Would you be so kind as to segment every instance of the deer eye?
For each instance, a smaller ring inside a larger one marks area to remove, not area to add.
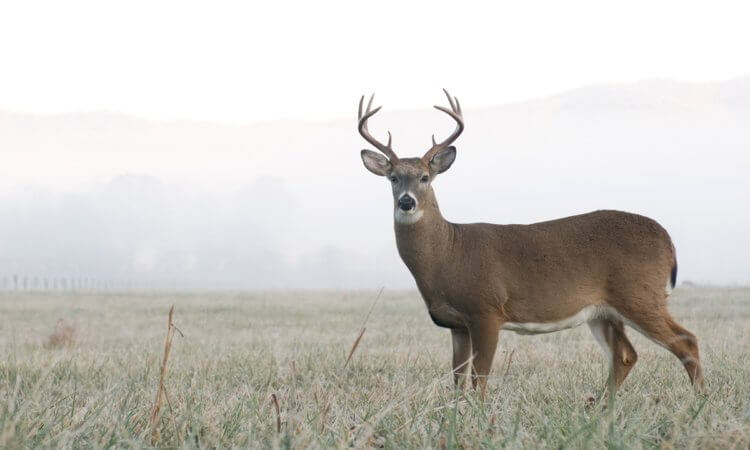
[[[420,181],[423,183],[427,183],[429,180],[429,179],[428,175],[424,175],[424,177],[423,175]]]
[[[398,178],[395,176],[391,176],[390,179],[390,181],[394,183],[398,181]]]

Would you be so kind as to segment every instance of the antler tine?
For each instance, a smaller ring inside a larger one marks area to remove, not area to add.
[[[388,141],[387,145],[384,145],[372,136],[369,132],[367,121],[382,108],[382,106],[371,110],[372,105],[374,98],[374,94],[372,94],[369,100],[366,108],[363,114],[362,109],[365,96],[362,96],[359,103],[358,118],[358,128],[359,132],[363,138],[387,156],[392,161],[398,160],[398,158],[391,147],[392,137],[390,131],[388,131]]]
[[[457,125],[455,130],[447,139],[440,143],[436,143],[435,138],[433,133],[432,139],[433,147],[421,158],[427,163],[441,150],[455,141],[463,131],[464,125],[461,107],[457,97],[451,97],[447,90],[443,89],[444,92],[450,104],[451,109],[442,106],[436,105],[433,107],[447,114],[456,121]]]
[[[366,110],[364,114],[364,115],[368,115],[371,111],[371,107],[374,99],[374,93],[373,93],[370,98],[368,102]],[[363,110],[362,112],[363,103],[365,96],[363,95],[360,100],[359,104],[358,115],[358,119],[361,119],[363,116]],[[377,108],[373,113],[373,114],[378,111],[381,108]],[[371,113],[370,116],[372,115]]]
[[[370,98],[368,102],[367,108],[367,112],[369,112],[371,109],[372,104],[374,100],[374,96],[375,94],[373,93]]]
[[[451,96],[447,90],[448,89],[443,88],[443,92],[444,92],[450,104],[452,110],[455,111],[457,110],[456,105],[454,102],[454,100]]]

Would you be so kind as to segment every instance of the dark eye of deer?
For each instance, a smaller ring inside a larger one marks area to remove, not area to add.
[[[422,183],[426,183],[430,180],[429,179],[428,175],[423,175],[425,176],[422,176],[421,181]]]
[[[391,176],[390,179],[391,182],[395,182],[394,183],[398,181],[398,180],[396,176]]]

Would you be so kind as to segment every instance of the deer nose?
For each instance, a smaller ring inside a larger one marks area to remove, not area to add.
[[[416,200],[407,194],[403,194],[399,199],[398,204],[399,209],[405,211],[409,211],[413,209],[416,205]]]

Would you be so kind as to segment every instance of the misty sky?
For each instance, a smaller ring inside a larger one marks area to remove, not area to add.
[[[0,5],[0,109],[38,113],[103,110],[126,113],[145,118],[206,120],[239,123],[285,118],[324,119],[349,117],[359,94],[374,91],[390,109],[419,108],[435,103],[435,92],[447,86],[474,108],[530,99],[586,85],[663,78],[690,81],[714,81],[750,74],[750,58],[746,57],[750,35],[748,2],[633,1],[617,4],[598,1],[449,2],[445,1],[315,1],[226,2],[158,1],[105,2],[72,0],[63,2],[4,1]]]
[[[454,124],[429,106],[445,101],[440,89],[446,86],[462,100],[467,122],[455,166],[435,183],[441,207],[447,219],[459,222],[529,223],[602,208],[622,209],[649,215],[665,225],[676,241],[682,281],[750,284],[750,271],[743,258],[750,246],[750,180],[750,58],[746,57],[750,35],[748,2],[712,2],[703,6],[675,1],[637,1],[615,6],[601,2],[376,2],[33,2],[11,1],[0,4],[0,216],[0,281],[9,274],[151,280],[189,287],[270,288],[412,288],[412,279],[396,254],[388,184],[363,169],[358,150],[367,147],[355,130],[356,105],[360,95],[374,91],[384,108],[370,126],[376,135],[393,130],[395,148],[401,156],[422,155],[432,133],[449,134]]]

